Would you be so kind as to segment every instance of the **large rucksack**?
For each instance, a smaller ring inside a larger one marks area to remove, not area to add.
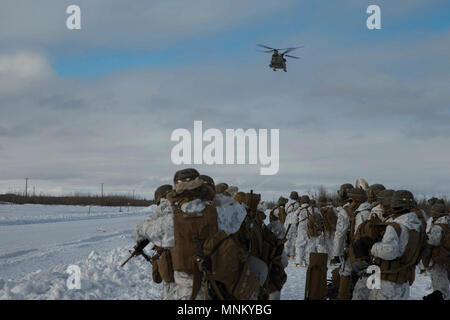
[[[332,232],[336,230],[337,219],[337,215],[335,213],[332,207],[322,207],[320,210],[322,214],[323,218],[323,222],[324,230],[327,231]]]
[[[312,212],[310,212],[310,208],[306,208],[307,214],[307,234],[309,238],[313,237],[317,237],[321,235],[323,231],[323,219],[321,214],[317,213],[314,209],[314,207],[310,207]]]
[[[423,230],[418,231],[411,229],[407,229],[408,235],[408,243],[402,256],[392,260],[382,260],[378,258],[376,260],[380,267],[381,271],[381,279],[401,284],[408,282],[411,286],[415,279],[415,268],[419,261],[425,240],[425,234]],[[385,224],[392,226],[395,230],[399,238],[401,234],[402,230],[399,224],[395,222],[388,222]]]
[[[434,263],[442,265],[446,267],[447,269],[450,268],[450,226],[447,224],[436,224],[434,225],[439,226],[442,228],[443,232],[441,241],[439,245],[440,246],[432,247],[431,252],[432,259]]]
[[[239,247],[235,241],[223,231],[218,231],[217,220],[217,212],[214,206],[207,205],[205,209],[201,212],[186,213],[177,207],[174,212],[174,223],[175,245],[170,249],[171,261],[174,269],[193,275],[193,286],[191,298],[195,300],[204,280],[206,285],[205,298],[220,299],[231,299],[246,300],[254,298],[259,292],[260,282],[250,269],[247,253]]]
[[[270,216],[269,214],[270,220],[269,218],[270,222],[276,221],[280,221],[283,225],[285,223],[286,217],[287,216],[285,208],[282,206],[277,206],[270,211]],[[277,210],[278,210],[278,217],[274,215],[274,211]]]

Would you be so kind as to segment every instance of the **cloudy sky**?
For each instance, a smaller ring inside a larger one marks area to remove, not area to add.
[[[155,187],[171,182],[174,172],[184,167],[173,165],[169,156],[175,143],[169,140],[173,130],[179,128],[193,129],[193,120],[202,120],[204,129],[276,128],[280,130],[280,171],[274,176],[259,176],[260,165],[206,165],[194,166],[201,172],[245,190],[252,188],[270,199],[294,190],[307,193],[322,184],[331,191],[362,176],[370,183],[381,183],[390,188],[408,188],[418,195],[450,193],[450,4],[445,1],[419,0],[401,1],[356,0],[328,1],[210,0],[95,1],[87,0],[1,0],[0,16],[0,192],[24,191],[24,177],[29,177],[37,193],[67,194],[73,192],[100,192],[100,183],[105,183],[105,193],[132,193],[151,198]],[[303,59],[288,61],[288,72],[274,72],[267,67],[271,56],[257,51],[257,42],[275,47],[306,46],[292,53]],[[366,7],[374,3],[381,7],[382,29],[370,31],[366,27]],[[82,30],[67,30],[65,9],[73,3],[81,7]]]

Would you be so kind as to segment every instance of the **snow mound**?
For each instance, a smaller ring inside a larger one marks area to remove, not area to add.
[[[161,285],[153,282],[151,264],[141,257],[132,258],[122,269],[120,266],[130,255],[126,248],[112,250],[101,256],[96,250],[91,252],[86,259],[75,263],[81,270],[81,289],[68,289],[67,282],[70,275],[67,271],[68,265],[59,265],[47,270],[38,270],[27,275],[22,280],[6,280],[0,279],[0,300],[11,299],[52,300],[73,300],[120,299],[161,299]]]

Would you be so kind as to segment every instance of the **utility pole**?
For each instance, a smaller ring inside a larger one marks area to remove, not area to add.
[[[25,197],[27,197],[27,193],[28,183],[29,178],[25,178],[26,182],[25,187]]]
[[[103,199],[103,187],[104,183],[101,183],[101,196]]]

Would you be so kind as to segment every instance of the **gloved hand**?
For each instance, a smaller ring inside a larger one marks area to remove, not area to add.
[[[138,241],[136,245],[135,244],[134,248],[136,252],[140,252],[149,244],[149,240],[147,239],[143,239],[139,241]]]
[[[369,251],[374,243],[377,241],[373,239],[368,237],[365,237],[353,243],[352,244],[354,252],[355,257],[358,258],[365,257],[369,256]]]

